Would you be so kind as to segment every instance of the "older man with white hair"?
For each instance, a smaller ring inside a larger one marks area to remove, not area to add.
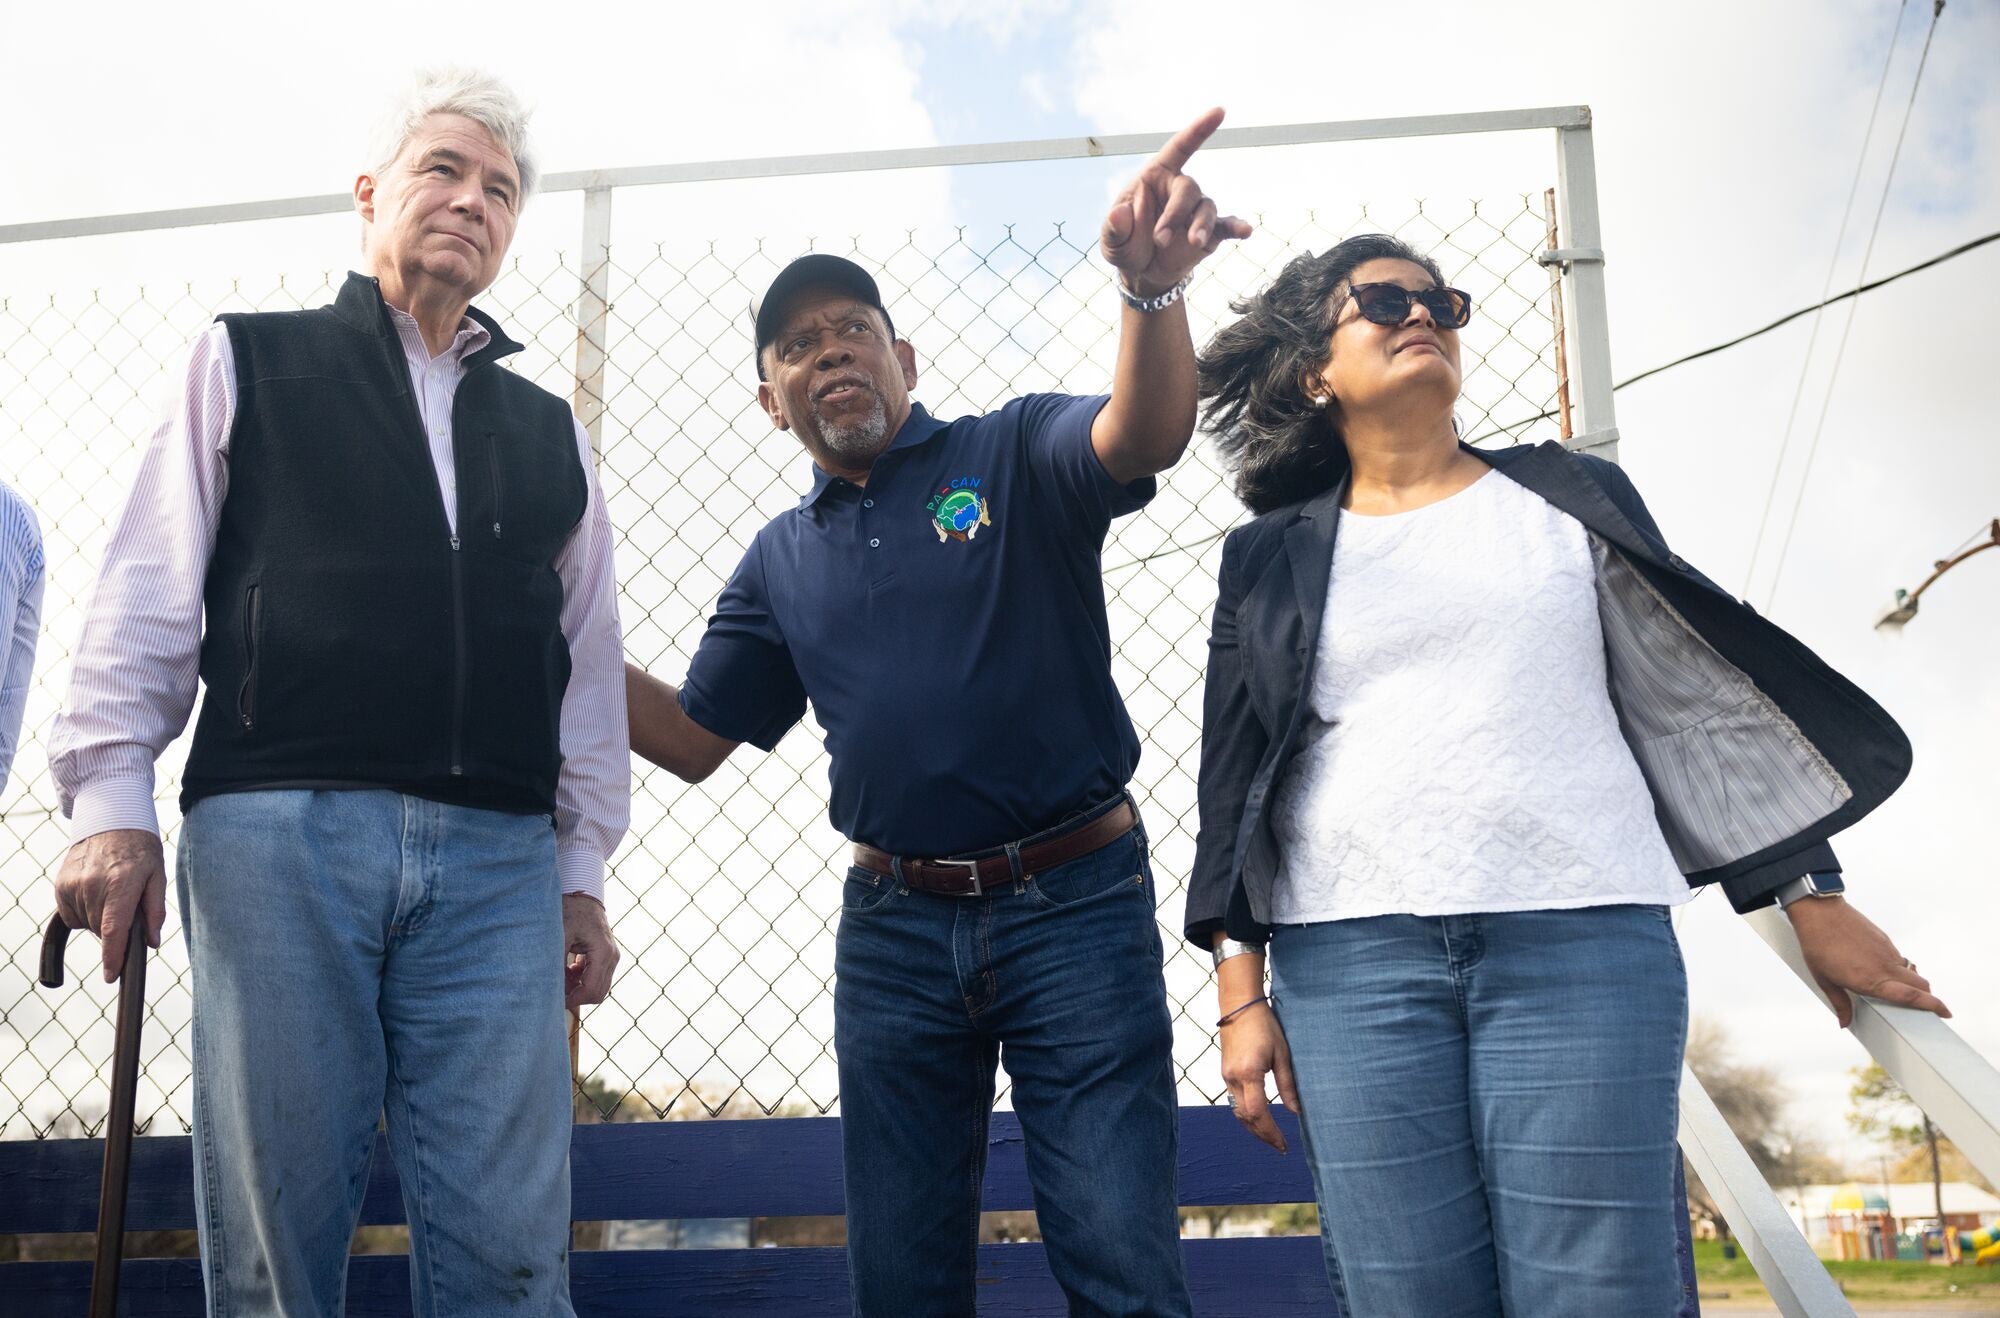
[[[193,975],[194,1147],[204,1276],[210,1314],[341,1312],[347,1253],[382,1112],[405,1192],[416,1314],[568,1314],[570,1093],[563,1009],[603,999],[618,955],[601,902],[605,862],[628,824],[629,767],[610,529],[584,434],[564,401],[499,365],[520,346],[472,302],[497,276],[535,178],[520,103],[493,78],[450,70],[419,77],[353,199],[364,228],[363,273],[350,274],[331,306],[297,313],[223,315],[193,346],[109,543],[54,739],[53,765],[74,841],[56,884],[62,913],[103,936],[105,978],[114,978],[134,925],[156,946],[164,914],[165,869],[152,801],[154,759],[188,720],[199,676],[207,688],[184,773],[176,887]]]

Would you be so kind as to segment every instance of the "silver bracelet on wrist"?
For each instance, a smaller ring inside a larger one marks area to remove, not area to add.
[[[1241,942],[1226,937],[1212,948],[1213,965],[1219,969],[1223,962],[1235,956],[1248,954],[1265,955],[1266,945],[1262,943]]]
[[[1150,313],[1160,311],[1180,300],[1191,281],[1192,275],[1185,276],[1165,291],[1150,297],[1141,297],[1127,286],[1121,273],[1113,281],[1124,304],[1141,313]]]

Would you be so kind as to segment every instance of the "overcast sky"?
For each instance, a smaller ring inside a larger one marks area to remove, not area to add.
[[[9,6],[0,42],[0,223],[341,191],[364,161],[365,123],[412,66],[444,59],[487,64],[534,98],[543,167],[553,170],[1175,128],[1209,104],[1226,105],[1232,126],[1583,103],[1594,110],[1615,372],[1619,377],[1750,329],[1819,297],[1898,13],[1894,0],[1652,5],[1441,0],[1424,6],[1300,3],[894,3],[413,6],[361,0],[331,8],[260,4]],[[2000,925],[2000,775],[1993,762],[2000,717],[2000,552],[1972,562],[1936,589],[1905,637],[1889,641],[1868,626],[1886,597],[2000,512],[1988,314],[2000,301],[2000,243],[1861,299],[1828,393],[1846,311],[1824,318],[1784,471],[1778,448],[1806,356],[1808,321],[1618,395],[1623,458],[1678,551],[1770,614],[1881,700],[1913,736],[1917,769],[1897,798],[1838,841],[1855,900],[1889,930],[1959,1012],[1957,1027],[1990,1057],[2000,1057],[2000,1016],[1990,991],[1994,928]],[[1957,0],[1940,20],[1868,270],[1878,276],[2000,227],[2000,21],[1992,4]],[[1127,161],[628,195],[617,203],[691,233],[813,231],[854,223],[1070,219],[1091,227]],[[1784,1070],[1804,1122],[1839,1142],[1847,1069],[1864,1058],[1712,893],[1681,920],[1696,1011],[1723,1019],[1743,1054]],[[1228,209],[1350,208],[1358,193],[1404,182],[1464,198],[1521,175],[1536,190],[1550,181],[1550,142],[1486,139],[1435,147],[1349,148],[1349,154],[1216,153],[1192,169]],[[317,221],[271,231],[0,249],[0,287],[51,289],[130,275],[171,281],[175,262],[258,244],[332,245],[304,262],[341,265],[352,230]],[[1922,1],[1908,6],[1836,281],[1854,282],[1931,13]],[[1751,545],[1775,476],[1780,533],[1824,402],[1826,415],[1783,574],[1771,599],[1773,545],[1752,582]],[[567,245],[576,210],[551,197],[525,219],[521,242]]]

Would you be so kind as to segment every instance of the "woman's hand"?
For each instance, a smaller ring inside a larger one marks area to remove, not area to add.
[[[1917,972],[1914,963],[1904,958],[1887,934],[1841,897],[1806,898],[1794,902],[1784,911],[1796,932],[1808,969],[1830,1001],[1840,1026],[1847,1029],[1853,1018],[1852,992],[1896,1005],[1929,1011],[1947,1019],[1953,1014],[1940,999],[1931,994],[1929,982]]]
[[[1270,1112],[1266,1094],[1266,1075],[1274,1075],[1282,1102],[1296,1114],[1302,1110],[1296,1089],[1289,1047],[1276,1013],[1266,1001],[1251,1007],[1219,1027],[1223,1073],[1233,1114],[1249,1131],[1281,1153],[1288,1152],[1286,1141]]]

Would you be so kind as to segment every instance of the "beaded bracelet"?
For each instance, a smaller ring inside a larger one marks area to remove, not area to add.
[[[1216,1027],[1220,1028],[1251,1007],[1269,1002],[1268,996],[1260,994],[1226,1013],[1217,1020]]]

